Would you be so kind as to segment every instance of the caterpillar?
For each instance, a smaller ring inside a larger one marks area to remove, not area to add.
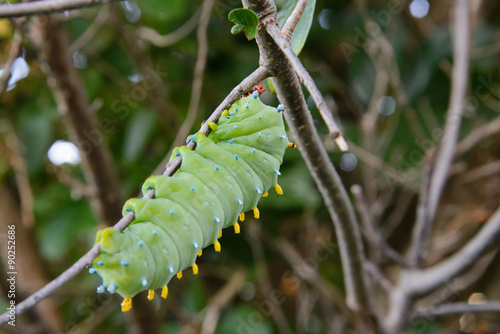
[[[109,227],[97,232],[96,243],[101,242],[100,253],[93,261],[88,273],[97,273],[104,282],[97,289],[97,293],[119,293],[124,299],[121,305],[124,313],[132,308],[132,298],[141,291],[148,290],[148,299],[153,300],[156,289],[161,289],[161,298],[167,298],[169,281],[175,276],[181,279],[183,270],[191,267],[194,275],[198,273],[196,258],[202,254],[202,249],[213,244],[217,253],[221,251],[220,239],[223,228],[233,226],[235,233],[241,232],[238,221],[244,221],[246,212],[252,210],[255,218],[260,216],[257,203],[261,197],[267,197],[269,188],[274,187],[278,195],[284,194],[277,181],[286,148],[295,146],[286,136],[282,115],[283,105],[274,108],[261,103],[259,96],[263,87],[259,85],[223,112],[218,123],[206,122],[212,130],[208,136],[200,132],[188,137],[187,142],[196,141],[196,149],[192,150],[185,146],[178,147],[173,151],[170,161],[181,155],[182,159],[180,167],[172,176],[153,176],[147,179],[142,187],[143,194],[155,189],[155,198],[131,198],[125,204],[122,212],[124,216],[133,210],[135,218],[129,226],[121,232]]]

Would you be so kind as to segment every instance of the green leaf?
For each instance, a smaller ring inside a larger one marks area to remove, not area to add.
[[[231,32],[233,34],[239,34],[242,30],[245,34],[248,40],[252,40],[256,35],[258,31],[258,27],[259,21],[257,14],[251,10],[242,8],[232,10],[229,14],[228,19],[236,25],[232,27]]]
[[[123,149],[123,154],[125,162],[131,162],[136,160],[144,149],[148,139],[156,122],[156,113],[151,110],[140,110],[131,120],[126,131]]]
[[[297,56],[301,51],[306,41],[312,24],[313,18],[316,2],[316,0],[309,0],[303,13],[296,27],[292,36],[291,41],[292,49]],[[298,1],[299,0],[288,0],[278,12],[277,18],[280,28],[282,28],[295,7]]]

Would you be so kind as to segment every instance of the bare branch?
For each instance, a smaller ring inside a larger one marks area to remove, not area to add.
[[[409,296],[421,296],[439,287],[442,283],[451,279],[465,272],[473,266],[480,257],[498,245],[498,241],[500,237],[500,207],[481,229],[468,243],[452,256],[441,262],[425,270],[404,272],[401,278],[402,286]]]
[[[266,24],[266,30],[283,52],[291,66],[307,89],[311,94],[319,111],[329,130],[331,136],[336,142],[341,151],[348,151],[348,146],[340,129],[333,117],[332,113],[318,88],[316,86],[312,78],[293,51],[291,47],[290,42],[281,32],[273,20],[273,24]]]
[[[68,127],[71,139],[79,148],[82,158],[82,170],[88,184],[94,195],[90,202],[99,219],[103,220],[105,224],[109,226],[121,216],[122,201],[121,194],[121,189],[111,154],[99,129],[95,115],[91,112],[85,94],[85,90],[76,69],[73,65],[72,58],[69,52],[67,38],[59,23],[50,17],[44,18],[38,17],[33,20],[31,37],[38,50],[39,60],[57,104],[58,109]]]
[[[4,4],[0,5],[0,18],[19,17],[37,15],[42,15],[69,10],[80,9],[86,7],[94,6],[106,3],[114,2],[119,0],[67,0],[63,1],[59,0],[46,0],[44,1],[38,1],[22,3]]]
[[[470,304],[466,302],[460,302],[440,305],[438,306],[432,306],[428,308],[415,311],[417,312],[414,316],[414,318],[425,318],[437,316],[442,316],[454,314],[471,313],[500,313],[500,301],[493,301],[477,304]]]
[[[22,39],[22,35],[21,28],[17,27],[14,33],[11,45],[7,60],[2,69],[0,76],[0,97],[3,92],[11,73],[11,67],[13,63],[18,55],[20,50]]]
[[[299,0],[296,5],[290,16],[287,19],[284,25],[281,30],[283,34],[284,35],[290,40],[295,29],[307,5],[308,1],[309,0]]]
[[[244,281],[247,276],[245,272],[240,271],[236,271],[226,285],[215,294],[203,311],[205,314],[201,328],[201,334],[211,334],[215,332],[222,310],[224,310],[234,297],[241,285]]]
[[[481,141],[493,135],[500,133],[500,117],[496,117],[496,118],[477,128],[470,132],[457,146],[455,153],[457,157],[469,151],[470,150]]]
[[[200,18],[201,8],[197,8],[199,9],[192,15],[190,19],[183,24],[183,25],[173,32],[166,35],[161,35],[155,30],[151,28],[142,26],[138,28],[137,33],[138,37],[147,41],[148,41],[158,47],[166,47],[174,44],[180,40],[185,37],[195,29],[198,24]]]
[[[447,114],[443,137],[432,172],[428,189],[428,200],[424,209],[418,211],[417,221],[422,221],[423,229],[421,240],[416,240],[412,242],[412,247],[416,250],[417,256],[417,261],[423,257],[419,254],[423,254],[428,247],[428,241],[444,187],[446,182],[449,169],[454,157],[463,113],[468,82],[469,72],[470,35],[469,0],[457,0],[454,10],[454,57],[452,77],[450,102]]]
[[[408,267],[408,264],[403,256],[398,253],[391,245],[389,245],[380,232],[375,226],[374,220],[372,216],[369,211],[368,205],[364,196],[361,186],[357,185],[353,185],[351,188],[352,193],[355,197],[358,210],[362,219],[363,224],[367,233],[367,236],[373,247],[376,249],[380,248],[384,254],[395,262],[399,265],[404,268]]]
[[[95,19],[92,23],[69,47],[69,53],[72,54],[77,51],[81,50],[92,38],[94,38],[100,29],[105,23],[109,16],[110,12],[110,5],[104,5]]]

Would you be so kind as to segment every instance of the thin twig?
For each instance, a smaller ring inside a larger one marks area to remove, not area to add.
[[[291,47],[290,42],[281,32],[275,23],[266,25],[266,30],[283,52],[287,59],[302,82],[310,93],[323,119],[329,130],[331,137],[336,141],[337,145],[341,151],[348,151],[348,146],[340,129],[333,117],[332,113],[329,108],[321,93],[315,84],[312,78],[293,51]]]
[[[29,179],[28,168],[24,157],[25,149],[14,128],[8,120],[2,119],[0,123],[0,134],[5,131],[5,144],[8,151],[7,158],[14,171],[17,185],[19,192],[20,202],[21,220],[25,228],[28,230],[32,229],[35,221],[33,209],[34,203],[33,194]]]
[[[246,277],[246,273],[242,271],[236,271],[226,285],[215,294],[203,311],[205,314],[201,328],[201,334],[211,334],[215,332],[222,310],[224,310],[234,297],[241,285],[244,281]]]
[[[357,185],[354,185],[351,187],[351,191],[355,198],[358,210],[362,219],[360,220],[363,222],[368,238],[372,245],[376,249],[380,249],[387,257],[391,259],[399,265],[404,268],[408,267],[408,264],[403,256],[398,253],[384,238],[380,233],[380,232],[375,226],[374,220],[369,210],[368,205],[364,196],[361,186]]]
[[[86,267],[90,266],[94,258],[99,254],[100,248],[100,243],[97,243],[83,256],[69,268],[48,284],[24,300],[16,306],[16,315],[20,315],[35,306],[37,303],[51,295],[61,287],[73,278]],[[261,66],[237,85],[211,115],[208,120],[213,122],[217,122],[222,112],[230,106],[234,102],[241,97],[241,95],[252,88],[254,84],[261,81],[269,76],[269,70],[265,67]],[[117,222],[113,227],[119,231],[122,231],[134,220],[135,216],[133,212],[130,212]],[[167,164],[166,169],[163,175],[171,176],[179,167],[181,163],[181,158],[180,156]],[[6,324],[9,319],[9,313],[7,312],[0,316],[0,327]],[[210,129],[205,123],[199,131],[209,135]],[[150,190],[143,198],[154,198],[154,190]],[[193,149],[193,142],[190,142],[187,146]]]
[[[500,301],[492,301],[478,304],[470,304],[466,302],[459,302],[434,306],[424,309],[418,310],[414,316],[414,319],[419,318],[425,318],[437,316],[442,316],[454,314],[471,313],[500,313]]]
[[[287,19],[284,25],[281,30],[283,34],[284,35],[290,40],[295,29],[307,5],[308,1],[309,0],[299,0],[296,5],[290,16]]]
[[[4,89],[9,78],[11,73],[11,67],[18,55],[20,50],[22,40],[22,36],[21,27],[17,27],[14,33],[10,49],[7,60],[2,69],[0,76],[0,97],[4,91]]]
[[[0,5],[0,18],[19,17],[37,15],[44,15],[52,13],[84,8],[87,7],[99,5],[105,3],[115,2],[119,0],[67,0],[63,1],[59,0],[46,0],[44,1],[38,1],[22,3],[12,3]]]
[[[344,273],[348,306],[359,313],[361,319],[360,324],[364,325],[369,308],[363,264],[364,256],[359,225],[346,190],[328,155],[316,130],[297,78],[288,59],[267,31],[272,31],[281,42],[285,41],[289,46],[284,48],[292,52],[288,42],[276,25],[276,9],[272,1],[260,0],[244,1],[244,5],[256,11],[257,15],[266,15],[262,22],[266,29],[260,29],[256,37],[259,48],[261,59],[273,59],[272,67],[277,76],[273,80],[280,101],[285,104],[285,117],[290,130],[297,142],[299,149],[318,188],[324,199],[333,222],[337,237]]]
[[[450,103],[446,117],[446,121],[443,138],[437,155],[430,179],[428,191],[428,199],[424,209],[419,211],[417,221],[422,221],[423,232],[418,240],[412,241],[412,247],[415,251],[415,256],[414,260],[418,262],[428,246],[428,240],[431,234],[433,224],[437,211],[442,193],[446,182],[449,169],[454,157],[461,124],[464,107],[469,75],[470,32],[469,4],[469,0],[457,0],[454,11],[454,52],[453,73],[452,77]]]
[[[203,80],[206,63],[208,48],[207,35],[207,31],[211,10],[213,6],[214,0],[205,0],[202,6],[200,19],[197,32],[198,44],[198,52],[195,67],[190,102],[186,118],[178,131],[170,149],[165,159],[169,159],[174,148],[184,143],[196,120],[199,110]],[[162,161],[163,166],[158,166],[162,169],[166,162]]]
[[[148,41],[158,47],[166,47],[174,44],[185,37],[195,29],[198,24],[200,18],[201,8],[198,8],[188,21],[186,21],[183,25],[173,32],[166,35],[161,35],[155,30],[151,28],[142,26],[137,29],[137,33],[138,37],[144,40]]]
[[[500,235],[500,207],[475,236],[463,247],[457,252],[445,260],[427,269],[418,271],[409,271],[402,273],[401,280],[404,288],[408,295],[413,296],[421,296],[439,287],[442,283],[451,279],[456,276],[465,272],[476,263],[479,258],[489,251],[497,246]]]
[[[499,116],[479,127],[470,132],[464,139],[459,142],[456,148],[455,154],[457,157],[467,152],[480,142],[485,139],[496,134],[500,133],[500,116]]]
[[[69,53],[72,54],[77,51],[81,50],[88,42],[93,39],[100,29],[105,23],[109,16],[110,12],[110,5],[104,5],[99,12],[99,13],[95,19],[87,29],[69,46]]]
[[[76,69],[73,65],[72,57],[68,50],[69,44],[65,33],[60,23],[50,17],[44,18],[38,17],[33,19],[31,29],[31,39],[36,46],[41,67],[47,78],[47,82],[57,103],[58,110],[67,126],[71,139],[79,148],[82,158],[82,169],[87,183],[94,194],[90,199],[90,203],[99,219],[103,221],[107,226],[111,226],[121,215],[122,202],[120,182],[117,176],[116,169],[112,156],[100,130],[95,114],[89,112],[90,108],[85,94],[85,90]]]
[[[270,298],[273,294],[273,288],[269,278],[268,266],[264,256],[264,251],[261,239],[261,233],[260,226],[257,222],[253,221],[248,226],[247,235],[255,263],[256,271],[259,287],[265,297]],[[270,314],[278,328],[280,333],[293,333],[286,319],[286,317],[279,303],[274,303],[274,311]]]

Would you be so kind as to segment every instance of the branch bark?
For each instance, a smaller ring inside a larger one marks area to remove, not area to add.
[[[280,101],[285,104],[285,117],[291,132],[324,200],[334,224],[340,251],[344,272],[348,306],[362,315],[363,320],[371,313],[369,309],[363,265],[364,259],[359,226],[347,193],[330,159],[314,126],[312,118],[308,110],[297,76],[294,72],[298,67],[304,70],[302,65],[292,68],[290,57],[286,57],[284,49],[291,51],[289,43],[277,26],[276,19],[276,7],[272,1],[264,0],[244,0],[243,4],[257,13],[265,29],[261,29],[256,37],[260,53],[260,62],[269,68],[275,76],[273,80]],[[280,48],[275,40],[288,42],[288,46]],[[269,34],[270,30],[274,35]]]
[[[76,69],[73,65],[71,56],[68,51],[68,41],[58,22],[50,17],[40,17],[34,19],[31,29],[31,38],[37,47],[41,67],[47,77],[47,81],[52,91],[60,113],[67,126],[71,139],[78,147],[82,156],[82,169],[90,188],[94,194],[91,203],[99,219],[109,226],[121,216],[121,189],[110,153],[104,141],[103,135],[98,127],[95,116],[91,112],[85,96],[85,90],[81,82]]]
[[[410,255],[410,262],[417,266],[419,265],[428,247],[428,240],[431,234],[433,224],[444,188],[446,182],[449,169],[454,157],[458,139],[464,107],[466,94],[468,85],[469,71],[470,44],[471,34],[470,28],[469,5],[469,0],[457,0],[454,9],[454,29],[453,40],[454,58],[452,74],[450,104],[447,112],[443,138],[433,168],[428,189],[428,199],[424,209],[419,211],[418,214],[415,229],[419,234],[411,246]]]
[[[38,1],[22,3],[12,3],[0,5],[0,18],[19,17],[37,15],[42,15],[69,10],[80,9],[86,7],[95,6],[104,3],[114,2],[119,0],[67,0],[63,1],[59,0],[45,0],[43,1]]]

